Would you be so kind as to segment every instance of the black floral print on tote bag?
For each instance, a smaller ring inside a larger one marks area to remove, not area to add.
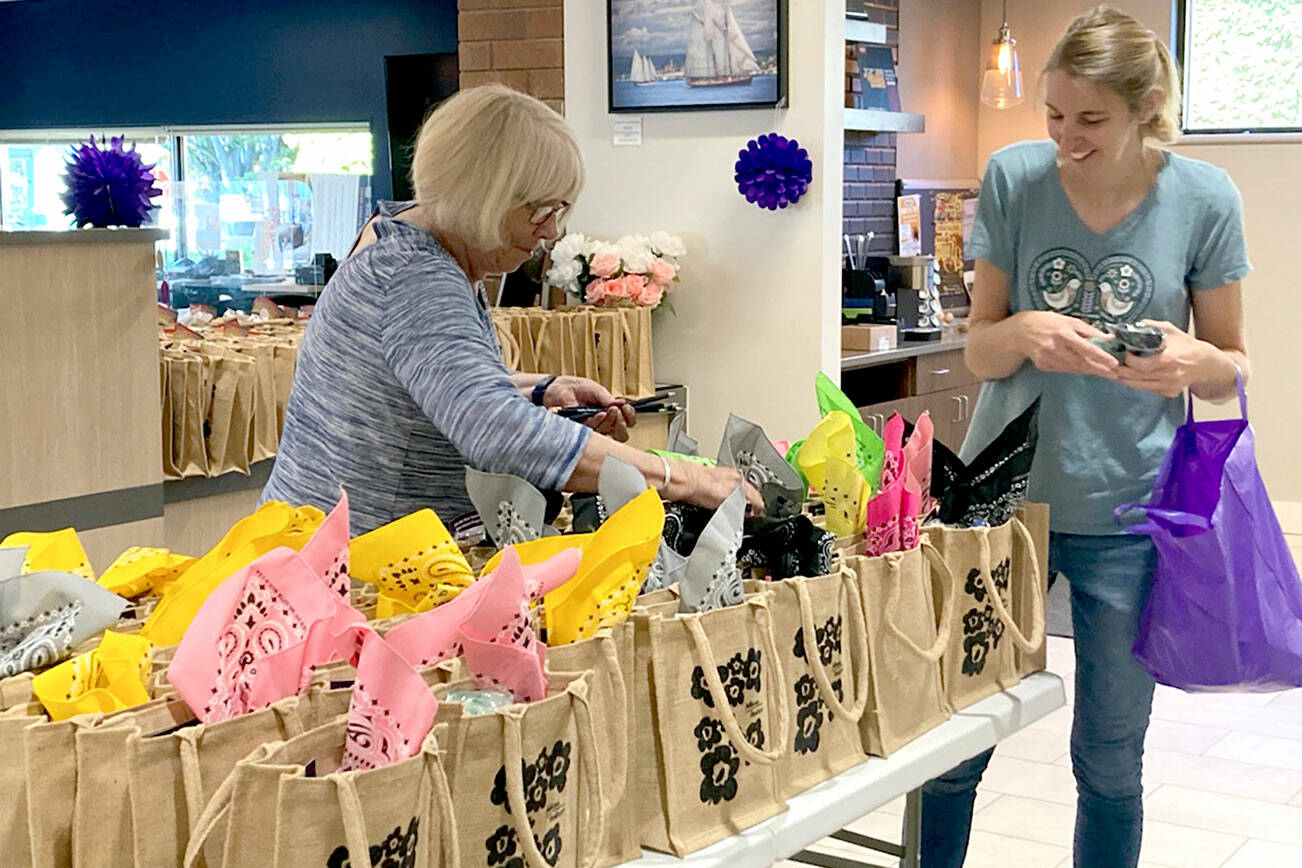
[[[996,616],[993,606],[986,602],[988,591],[980,570],[975,567],[967,574],[964,591],[978,603],[986,603],[982,608],[973,607],[966,612],[962,620],[965,656],[960,670],[964,675],[977,676],[983,672],[989,652],[997,649],[1004,632],[1005,624]],[[1004,559],[991,570],[995,587],[1006,607],[1010,605],[1009,594],[1011,567],[1009,559]]]
[[[700,764],[702,774],[700,797],[701,803],[715,804],[735,798],[738,790],[737,774],[743,762],[734,746],[728,742],[724,726],[720,720],[707,715],[701,718],[693,731],[701,757]],[[749,693],[758,693],[762,685],[762,655],[758,649],[749,649],[744,653],[736,653],[726,664],[716,667],[729,707],[745,705]],[[691,675],[690,695],[704,704],[707,709],[715,709],[715,700],[707,686],[703,667],[695,666]],[[757,718],[747,726],[743,735],[750,744],[762,750],[766,740],[761,720]]]
[[[797,709],[793,748],[798,753],[807,754],[817,751],[821,741],[820,730],[825,718],[824,712],[825,704],[818,694],[817,685],[811,674],[804,674],[794,685],[794,690]]]
[[[522,776],[525,795],[525,810],[531,828],[535,820],[545,815],[549,792],[563,793],[566,788],[571,765],[572,747],[569,742],[557,740],[551,748],[543,748],[533,763],[522,761]],[[501,866],[505,868],[524,868],[523,854],[513,826],[503,824],[485,840],[488,866]],[[540,839],[535,833],[535,843],[549,865],[556,865],[564,848],[559,824],[553,824]],[[509,810],[505,770],[503,765],[496,773],[490,799],[494,805],[507,806]]]
[[[412,818],[405,832],[401,827],[395,827],[380,845],[370,845],[369,850],[369,861],[372,868],[415,868],[418,842],[418,819]],[[328,858],[327,868],[365,868],[365,866],[352,866],[346,846],[341,845],[334,850]]]
[[[793,748],[796,752],[806,754],[817,751],[821,742],[820,730],[823,722],[831,719],[826,704],[818,694],[816,682],[810,674],[805,674],[794,685],[796,704],[796,725],[793,737]],[[842,632],[842,617],[836,616],[828,619],[823,626],[815,625],[815,642],[820,662],[838,676],[841,672]],[[798,659],[807,659],[804,632],[802,627],[794,634],[793,653]],[[838,677],[831,686],[839,702],[843,699],[842,680]]]

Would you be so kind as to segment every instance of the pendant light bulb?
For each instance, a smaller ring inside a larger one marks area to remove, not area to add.
[[[982,80],[981,102],[996,109],[1009,108],[1020,104],[1023,98],[1022,81],[1016,45],[1006,19],[1006,2],[1005,13],[997,39],[992,43]]]

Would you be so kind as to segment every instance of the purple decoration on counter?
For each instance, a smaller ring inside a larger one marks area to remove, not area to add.
[[[812,163],[806,150],[800,147],[797,142],[772,132],[749,141],[746,148],[739,152],[734,178],[740,191],[748,201],[766,209],[775,210],[796,202],[805,193],[812,178]]]
[[[145,222],[153,206],[150,199],[163,193],[155,184],[152,165],[145,165],[132,144],[130,151],[124,148],[124,137],[112,137],[108,148],[96,144],[92,135],[89,142],[73,147],[69,154],[65,176],[67,188],[62,198],[66,208],[64,213],[74,215],[77,228],[84,226],[103,227],[116,226],[139,227]]]

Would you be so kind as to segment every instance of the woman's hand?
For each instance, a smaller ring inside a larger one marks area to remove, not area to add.
[[[589,407],[602,407],[607,408],[582,422],[597,432],[623,442],[629,439],[628,429],[636,424],[636,411],[626,400],[615,398],[607,389],[591,379],[572,376],[558,376],[548,387],[543,399],[544,406],[551,408],[582,406]]]
[[[1222,354],[1214,345],[1195,338],[1169,322],[1144,320],[1140,323],[1158,327],[1166,334],[1161,350],[1148,356],[1128,352],[1124,364],[1118,371],[1116,378],[1118,382],[1135,389],[1155,393],[1169,398],[1180,396],[1186,388],[1213,377],[1210,370]]]
[[[764,502],[758,491],[749,483],[744,482],[738,469],[727,467],[711,467],[693,462],[679,461],[670,461],[671,478],[668,490],[661,493],[666,500],[675,500],[706,508],[716,509],[741,483],[744,487],[749,513],[754,515],[763,514]]]
[[[1018,322],[1017,338],[1020,350],[1037,369],[1049,372],[1084,374],[1116,379],[1120,364],[1111,354],[1089,342],[1089,338],[1107,338],[1107,335],[1082,320],[1054,312],[1037,310],[1020,312],[1012,317]]]

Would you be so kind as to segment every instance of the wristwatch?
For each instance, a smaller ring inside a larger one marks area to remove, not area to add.
[[[545,393],[552,382],[556,379],[556,375],[548,375],[537,382],[532,391],[531,398],[532,403],[538,406],[543,406]]]

